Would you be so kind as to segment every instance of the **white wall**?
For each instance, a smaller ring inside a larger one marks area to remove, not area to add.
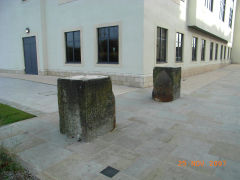
[[[151,75],[154,66],[181,66],[185,69],[200,66],[204,66],[210,64],[218,64],[222,63],[220,59],[209,62],[209,47],[211,41],[219,44],[219,54],[221,45],[222,44],[226,45],[218,39],[197,31],[188,28],[187,20],[188,16],[187,5],[193,1],[186,0],[183,2],[179,0],[85,0],[28,0],[25,2],[18,0],[0,0],[0,69],[19,70],[24,70],[24,59],[23,54],[22,37],[36,35],[37,41],[38,63],[39,71],[43,71],[47,70],[57,72],[75,72],[92,73],[96,72],[123,75]],[[102,26],[114,25],[115,24],[119,25],[120,29],[120,65],[97,65],[97,27]],[[64,32],[81,29],[81,39],[82,65],[73,65],[65,64],[65,51]],[[158,26],[163,27],[168,29],[168,48],[167,59],[168,63],[162,64],[156,64],[156,33]],[[175,63],[175,36],[176,32],[180,32],[184,34],[184,44],[183,63]],[[197,62],[192,62],[191,44],[192,40],[192,36],[198,37],[198,53]],[[201,52],[201,39],[207,40],[206,55],[206,59],[203,63],[200,58]],[[225,22],[228,23],[229,9],[227,5]],[[25,31],[26,26],[30,28],[31,33],[26,35]],[[231,42],[227,45],[231,46]],[[204,2],[200,0],[197,2]],[[228,33],[229,29],[225,31]]]
[[[201,32],[188,28],[187,20],[188,14],[187,10],[188,8],[188,1],[183,2],[179,0],[145,0],[144,17],[144,71],[145,75],[151,75],[153,70],[153,66],[164,66],[177,67],[181,66],[183,69],[187,69],[195,67],[199,67],[211,64],[219,64],[225,62],[225,61],[229,63],[229,60],[221,61],[220,58],[220,48],[222,44],[227,45],[227,44],[220,40]],[[167,63],[156,64],[156,49],[157,27],[159,26],[168,29],[168,34],[167,57]],[[184,33],[184,40],[183,61],[182,63],[176,62],[176,32]],[[192,36],[198,37],[198,41],[197,62],[192,62]],[[219,47],[218,53],[219,53],[217,62],[216,60],[210,61],[210,42],[214,42],[214,48],[213,57],[215,57],[215,46],[217,42]],[[201,61],[201,41],[202,39],[206,40],[206,44],[205,61]]]
[[[143,0],[85,0],[78,0],[68,3],[60,4],[58,3],[63,1],[56,0],[48,0],[46,6],[47,31],[48,47],[48,69],[51,71],[92,72],[116,73],[121,75],[121,73],[138,75],[143,74],[142,54],[143,42],[142,38],[143,36]],[[120,28],[120,44],[121,48],[120,57],[120,65],[97,65],[97,37],[96,35],[98,26],[104,26],[113,25],[118,24]],[[67,31],[77,30],[81,29],[81,36],[82,46],[81,50],[83,54],[82,59],[82,65],[73,65],[65,64],[65,51],[64,32]]]
[[[37,42],[38,67],[41,72],[44,68],[44,53],[42,31],[42,26],[43,20],[41,15],[43,6],[44,0],[30,0],[26,2],[23,2],[19,0],[1,0],[0,5],[0,40],[1,38],[0,45],[0,69],[14,70],[18,70],[23,71],[25,67],[24,64],[23,45],[22,38],[27,36],[31,36],[35,35]],[[29,27],[31,32],[30,34],[25,34],[25,28]]]
[[[207,8],[205,6],[205,0],[190,0],[189,3],[188,14],[187,18],[189,19],[187,21],[189,26],[195,26],[201,29],[211,33],[227,41],[231,41],[231,38],[232,30],[229,26],[229,20],[230,8],[232,1],[233,0],[227,0],[226,2],[225,15],[225,19],[223,23],[223,21],[219,19],[220,7],[220,0],[214,0],[213,3],[213,11],[211,11]]]
[[[234,28],[234,38],[233,42],[232,55],[232,61],[233,63],[237,63],[240,64],[240,1],[238,1],[237,4],[236,12],[236,16]]]
[[[29,36],[36,36],[37,43],[38,61],[39,71],[45,71],[45,70],[61,72],[65,71],[76,72],[101,72],[115,74],[122,74],[139,75],[143,74],[142,54],[143,44],[143,0],[79,0],[28,0],[24,2],[20,0],[1,0],[0,5],[0,69],[17,70],[24,70],[24,63],[22,37]],[[115,25],[114,24],[120,25],[120,45],[121,49],[120,56],[120,65],[97,65],[97,44],[96,27],[101,26]],[[73,65],[65,64],[65,51],[64,32],[81,29],[81,39],[82,43],[81,51],[83,55],[81,65]],[[31,33],[26,35],[25,31],[26,26],[30,28]]]

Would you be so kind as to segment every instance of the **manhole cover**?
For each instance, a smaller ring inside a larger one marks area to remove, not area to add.
[[[106,176],[111,178],[115,176],[115,175],[120,171],[112,167],[109,166],[102,171],[100,173]]]

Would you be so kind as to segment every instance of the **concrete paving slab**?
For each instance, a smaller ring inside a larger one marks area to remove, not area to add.
[[[21,159],[31,165],[31,168],[38,172],[42,171],[66,158],[71,155],[72,155],[72,152],[62,148],[60,148],[49,143],[45,143],[26,150],[17,154]]]
[[[2,141],[0,141],[0,144],[5,148],[9,150],[13,153],[18,153],[31,148],[40,144],[44,143],[44,140],[41,139],[33,136],[29,136],[26,134],[22,134],[20,135],[11,137]]]
[[[1,90],[0,97],[0,102],[7,104],[25,111],[37,115],[47,113],[58,112],[57,93],[56,83],[52,83],[54,77],[50,77],[50,81],[48,84],[48,78],[40,76],[41,77],[29,75],[31,76],[28,79],[28,75],[22,75],[18,76],[13,74],[4,74],[0,73],[0,86]],[[113,85],[113,91],[115,96],[117,96],[129,92],[137,90],[139,88],[135,88],[124,86]],[[57,78],[55,77],[55,81],[57,82]]]
[[[221,180],[235,180],[239,179],[240,175],[239,166],[240,168],[240,163],[235,161],[228,160],[227,162],[228,164],[227,166],[218,168],[216,169],[216,173],[215,173],[217,177],[221,178]],[[223,160],[222,158],[221,160]]]
[[[211,148],[209,151],[209,155],[210,154],[221,157],[222,158],[234,161],[236,161],[240,162],[240,146],[238,145],[231,144],[227,143],[220,142],[216,142]]]
[[[111,166],[121,171],[113,179],[135,180],[184,179],[214,179],[240,179],[239,169],[240,129],[240,114],[239,110],[240,104],[240,66],[230,66],[213,72],[189,78],[184,81],[181,99],[170,103],[158,103],[151,100],[151,88],[137,89],[116,96],[116,104],[117,128],[112,132],[98,138],[90,143],[84,143],[72,141],[59,133],[59,120],[56,106],[51,103],[55,96],[51,88],[56,88],[56,86],[27,81],[15,80],[17,85],[16,91],[12,90],[13,86],[6,79],[0,78],[0,85],[5,91],[0,93],[1,98],[12,101],[16,104],[39,113],[37,117],[0,128],[0,142],[7,142],[7,148],[19,149],[17,155],[22,161],[27,163],[41,179],[59,180],[64,179],[80,179],[101,180],[110,179],[99,173],[107,166]],[[178,163],[183,160],[193,161],[198,160],[203,161],[226,160],[227,164],[224,168],[219,167],[211,168],[207,165],[203,167],[179,167]],[[2,87],[5,82],[7,87]],[[35,102],[42,98],[40,102]]]
[[[46,170],[47,175],[48,174],[51,174],[55,179],[62,180],[70,179],[73,180],[80,180],[78,179],[89,180],[94,179],[98,176],[100,176],[100,174],[99,172],[105,168],[104,166],[93,161],[89,161],[85,162],[81,160],[83,159],[74,158],[72,155],[72,157],[65,160]]]
[[[7,102],[11,105],[17,105],[18,108],[23,109],[26,107],[33,110],[34,111],[45,113],[49,113],[58,111],[57,100],[57,91],[56,86],[29,81],[16,79],[8,78],[0,78],[0,89],[1,87],[0,99]],[[54,94],[52,93],[55,92]]]
[[[17,135],[25,133],[24,132],[24,130],[20,129],[22,128],[17,125],[19,124],[14,123],[16,124],[13,124],[1,127],[0,134],[0,141],[1,141],[8,138],[13,137]]]
[[[142,175],[139,179],[140,180],[148,179],[149,180],[175,180],[173,179],[182,180],[190,180],[194,179],[199,180],[221,180],[220,178],[197,172],[189,168],[183,167],[179,167],[174,164],[168,163],[159,162],[159,163],[153,165],[152,168],[151,168],[143,174]]]

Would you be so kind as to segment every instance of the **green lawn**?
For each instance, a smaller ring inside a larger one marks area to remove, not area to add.
[[[35,177],[27,170],[23,168],[19,162],[17,162],[14,155],[9,153],[9,152],[1,147],[0,148],[0,179],[3,180],[39,180],[39,179]]]
[[[1,147],[0,148],[0,175],[1,179],[3,175],[5,172],[19,172],[23,171],[23,169],[20,164],[18,164],[10,154],[5,150]]]
[[[35,117],[34,115],[27,113],[22,111],[0,103],[0,126],[6,125],[9,124],[23,120]]]
[[[15,159],[14,155],[11,154],[0,145],[0,178],[1,180],[18,179],[23,179],[34,180],[38,179],[33,176],[18,163]],[[5,105],[0,103],[0,126],[6,125],[9,124],[23,120],[35,117],[34,115],[24,112],[15,108],[9,107],[11,106]]]

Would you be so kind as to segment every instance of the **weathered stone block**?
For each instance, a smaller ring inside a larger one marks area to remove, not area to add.
[[[153,71],[153,86],[154,86],[152,94],[152,98],[156,101],[165,102],[169,102],[174,100],[180,97],[181,79],[181,67],[177,68],[165,67],[155,67]]]
[[[89,141],[97,136],[102,135],[114,129],[116,124],[115,109],[115,99],[114,95],[112,91],[112,86],[111,79],[107,76],[95,76],[78,76],[67,78],[62,78],[58,79],[58,99],[60,122],[60,132],[70,137],[77,138],[83,141]]]

